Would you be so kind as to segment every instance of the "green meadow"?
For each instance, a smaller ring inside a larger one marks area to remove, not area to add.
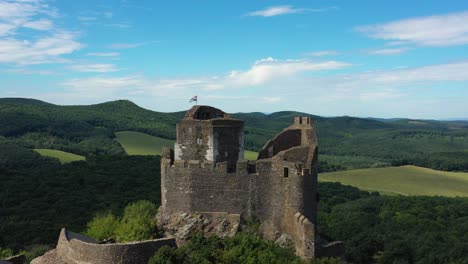
[[[319,174],[319,181],[326,182],[339,182],[343,184],[357,187],[364,190],[373,191],[377,191],[383,194],[392,195],[415,195],[444,196],[453,197],[457,196],[468,197],[468,173],[439,171],[415,166],[403,166],[399,167],[392,167],[378,168],[362,169],[325,173]]]
[[[247,150],[244,151],[244,156],[245,160],[257,160],[258,154],[258,152]]]
[[[162,147],[167,147],[174,148],[174,140],[170,140],[158,137],[153,136],[143,133],[131,131],[123,131],[121,132],[115,132],[116,139],[121,145],[124,149],[128,155],[160,155]],[[258,152],[251,151],[245,149],[244,156],[246,160],[257,160]]]
[[[116,139],[121,145],[124,149],[128,155],[160,155],[163,147],[167,147],[174,148],[174,140],[171,140],[153,136],[143,133],[131,131],[123,131],[121,132],[115,132]]]
[[[85,157],[71,153],[57,150],[49,149],[34,149],[34,151],[38,152],[40,155],[55,158],[57,158],[62,164],[71,162],[76,161],[85,160]]]

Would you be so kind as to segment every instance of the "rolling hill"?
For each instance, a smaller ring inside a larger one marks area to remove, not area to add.
[[[372,119],[343,116],[329,118],[314,116],[319,141],[321,158],[320,163],[320,171],[329,171],[397,165],[415,165],[449,171],[468,171],[468,122],[400,119],[381,121]],[[59,106],[32,99],[4,98],[0,100],[0,141],[8,142],[30,149],[54,149],[86,156],[125,154],[125,150],[114,138],[117,131],[134,131],[169,140],[175,140],[175,125],[183,116],[185,112],[166,113],[151,111],[140,107],[129,101],[123,100],[87,106]],[[233,115],[245,121],[246,150],[258,151],[266,141],[290,124],[294,116],[307,114],[290,111],[283,111],[270,114],[256,113],[237,113]]]
[[[343,184],[354,186],[367,191],[377,191],[383,194],[398,195],[433,195],[454,197],[457,196],[464,197],[468,197],[468,173],[438,171],[430,169],[413,166],[402,166],[400,167],[391,167],[383,168],[363,169],[335,172],[320,174],[319,181],[324,182],[339,182]]]

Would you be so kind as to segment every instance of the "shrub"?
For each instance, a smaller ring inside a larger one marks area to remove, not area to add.
[[[262,239],[256,235],[244,233],[239,233],[233,237],[224,239],[214,236],[206,238],[199,234],[194,235],[187,244],[179,248],[162,247],[149,261],[150,264],[185,263],[271,263],[284,263],[297,264],[306,263],[294,254],[293,250],[289,248],[282,248],[270,241]]]
[[[114,216],[110,211],[106,213],[100,213],[95,216],[87,225],[87,229],[85,234],[98,240],[101,241],[109,239],[115,239],[115,233],[118,226],[119,222],[118,218]]]
[[[0,248],[0,260],[3,259],[7,258],[14,255],[13,251],[10,249],[8,249]]]
[[[27,250],[23,252],[25,256],[25,263],[29,263],[35,258],[42,255],[48,251],[52,249],[52,247],[48,245],[38,244],[37,245],[33,245],[27,248]]]
[[[150,239],[154,237],[156,233],[156,225],[155,216],[157,212],[156,206],[152,202],[141,200],[143,201],[138,201],[129,205],[125,209],[124,214],[116,231],[116,237],[117,241],[121,242],[134,241],[145,240]]]

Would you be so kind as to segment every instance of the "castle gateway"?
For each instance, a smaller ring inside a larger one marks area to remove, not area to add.
[[[287,237],[294,245],[297,254],[305,258],[314,258],[318,253],[319,238],[316,234],[317,190],[317,159],[318,151],[316,135],[311,117],[295,117],[294,123],[271,140],[267,142],[260,152],[256,161],[244,161],[244,140],[243,121],[236,119],[220,110],[209,106],[193,106],[177,126],[177,140],[173,149],[164,149],[161,160],[161,206],[159,214],[165,217],[175,214],[186,213],[200,213],[208,216],[222,213],[244,219],[255,218],[261,221],[260,231],[263,236],[274,241],[282,237]]]

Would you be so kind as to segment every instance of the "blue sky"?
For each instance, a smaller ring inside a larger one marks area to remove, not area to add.
[[[366,117],[455,118],[468,116],[468,1],[462,1],[178,1],[94,0],[69,1],[27,0],[0,0],[0,97],[25,97],[39,99],[58,104],[90,104],[119,99],[128,99],[145,108],[164,112],[185,110],[190,107],[189,98],[198,94],[199,103],[213,105],[229,112],[237,112],[295,110],[326,116],[348,115]]]

